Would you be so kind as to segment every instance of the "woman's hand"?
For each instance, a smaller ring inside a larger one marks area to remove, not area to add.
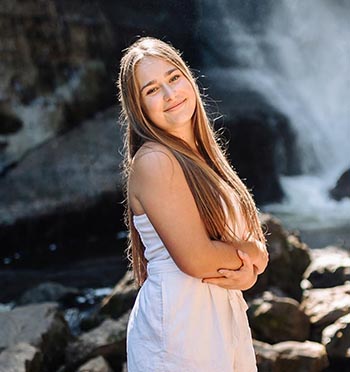
[[[246,290],[250,288],[255,284],[257,280],[258,270],[253,264],[248,254],[240,250],[236,250],[242,262],[242,266],[237,270],[219,269],[218,272],[224,276],[213,278],[203,278],[202,281],[204,283],[208,283],[217,285],[223,288],[228,289]]]

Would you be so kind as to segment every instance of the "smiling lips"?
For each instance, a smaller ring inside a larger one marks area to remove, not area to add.
[[[186,100],[185,98],[184,100],[170,107],[163,111],[166,112],[167,112],[175,110],[183,104]]]

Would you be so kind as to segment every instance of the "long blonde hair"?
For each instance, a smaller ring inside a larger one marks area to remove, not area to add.
[[[125,192],[128,201],[125,216],[125,223],[129,232],[127,255],[132,266],[137,283],[141,285],[147,277],[147,262],[144,256],[144,247],[133,223],[133,216],[128,197],[128,181],[133,157],[139,148],[146,142],[150,141],[163,144],[172,152],[182,168],[209,236],[213,240],[233,241],[238,239],[233,230],[229,228],[228,217],[234,221],[238,218],[232,197],[237,199],[248,230],[247,241],[251,236],[265,244],[265,238],[261,228],[256,207],[252,197],[247,189],[227,160],[217,134],[214,130],[207,116],[195,78],[177,50],[168,44],[155,38],[143,37],[131,45],[122,57],[118,81],[119,99],[121,106],[120,123],[125,126],[124,137],[124,158],[123,169]],[[205,160],[204,164],[186,142],[154,125],[145,115],[142,109],[140,95],[135,76],[135,69],[139,61],[146,56],[158,57],[167,61],[179,69],[192,85],[196,96],[196,108],[193,117],[193,129],[198,152]]]

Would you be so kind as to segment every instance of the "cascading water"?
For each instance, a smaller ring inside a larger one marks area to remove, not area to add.
[[[287,199],[281,204],[269,205],[262,209],[278,214],[289,228],[308,229],[317,229],[344,226],[350,226],[350,199],[335,202],[328,197],[328,190],[333,187],[343,171],[350,167],[350,106],[348,102],[350,95],[350,3],[338,0],[280,0],[276,2],[268,1],[264,2],[231,0],[217,2],[217,16],[222,17],[222,34],[227,35],[216,50],[220,48],[226,53],[231,50],[234,55],[231,60],[239,67],[234,69],[234,78],[258,91],[278,109],[288,117],[297,134],[298,150],[300,152],[302,175],[290,177],[282,176],[281,180]],[[210,3],[204,1],[204,8],[207,13]],[[256,12],[252,18],[252,9]],[[218,44],[218,39],[211,42]],[[206,26],[210,27],[208,20]]]

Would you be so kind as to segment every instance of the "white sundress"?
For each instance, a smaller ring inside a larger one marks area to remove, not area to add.
[[[176,265],[151,223],[146,214],[133,216],[134,224],[145,247],[145,256],[148,262],[147,269],[148,276],[138,294],[129,319],[127,331],[127,362],[128,372],[257,372],[256,363],[251,334],[246,314],[247,306],[240,290],[228,290],[212,284],[202,283],[200,279],[192,277],[182,272]]]

